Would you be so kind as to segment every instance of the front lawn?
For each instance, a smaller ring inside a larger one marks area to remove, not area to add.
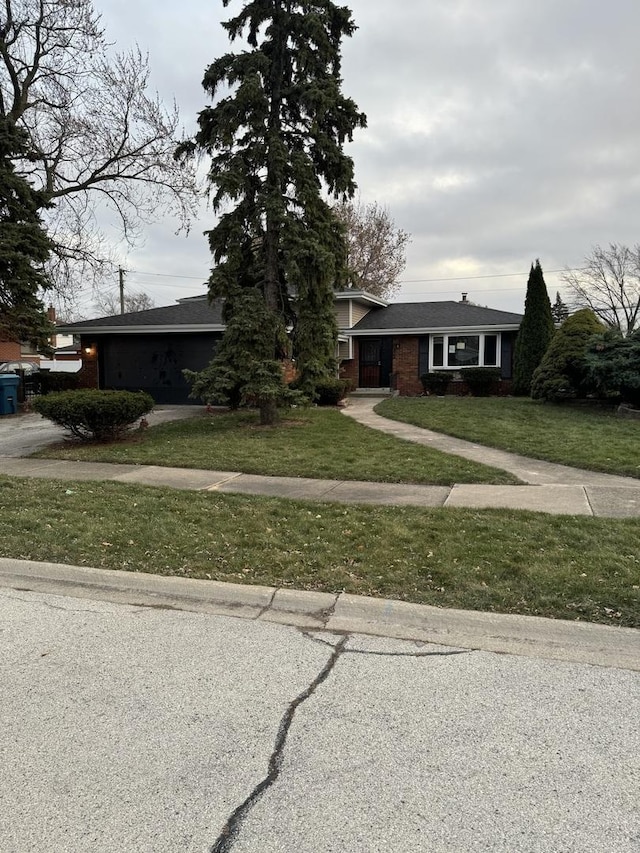
[[[0,477],[0,556],[219,580],[368,595],[454,608],[537,615],[640,627],[640,526],[637,521],[559,516],[503,510],[424,509],[409,507],[351,506],[210,493],[196,493],[114,483],[46,481]]]
[[[196,468],[264,475],[449,485],[456,483],[476,483],[511,484],[520,482],[509,473],[404,441],[363,426],[333,409],[296,409],[285,413],[279,426],[259,427],[257,414],[250,412],[208,414],[190,419],[159,425],[141,433],[134,433],[125,441],[108,444],[86,444],[71,442],[47,448],[35,455],[49,458]]]
[[[640,421],[620,418],[610,411],[570,405],[557,405],[520,398],[429,397],[425,398],[396,398],[383,401],[374,409],[380,415],[489,446],[531,457],[589,470],[640,478]]]

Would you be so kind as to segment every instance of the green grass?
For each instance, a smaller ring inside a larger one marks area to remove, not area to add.
[[[503,398],[441,398],[397,398],[384,401],[376,407],[376,412],[383,416],[511,452],[585,469],[640,478],[640,421],[624,419],[609,411],[575,406],[558,406],[525,399]]]
[[[449,485],[456,483],[519,483],[510,473],[413,444],[362,426],[336,410],[320,409],[297,409],[286,413],[280,425],[273,427],[259,427],[257,414],[251,412],[215,414],[160,425],[121,442],[102,444],[65,443],[42,451],[36,455],[76,460],[142,464],[230,471],[264,475]]]
[[[0,477],[0,556],[255,584],[371,595],[455,608],[539,615],[640,627],[640,526],[636,521],[557,516],[521,512],[350,506],[206,493],[195,493],[113,483],[47,481]]]

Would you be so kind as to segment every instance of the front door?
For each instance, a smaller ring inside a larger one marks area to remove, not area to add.
[[[366,388],[374,388],[389,387],[392,362],[392,338],[361,338],[359,344],[359,387]]]

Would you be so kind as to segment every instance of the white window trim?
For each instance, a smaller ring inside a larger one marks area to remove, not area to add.
[[[472,367],[490,367],[501,368],[501,332],[492,332],[470,331],[465,330],[464,332],[454,332],[431,334],[429,337],[429,371],[441,370],[454,371],[464,371],[466,368],[460,365],[450,366],[447,364],[448,342],[449,337],[462,337],[479,336],[479,364]],[[484,365],[484,340],[487,335],[496,336],[496,364]],[[433,356],[434,340],[435,337],[443,337],[443,365],[435,365]]]

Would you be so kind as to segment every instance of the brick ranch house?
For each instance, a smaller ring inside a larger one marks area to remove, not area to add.
[[[350,379],[357,388],[393,389],[402,395],[422,394],[421,374],[434,370],[451,371],[453,379],[459,379],[468,366],[500,367],[504,390],[508,390],[512,372],[514,341],[523,316],[474,305],[464,297],[460,302],[391,303],[362,291],[348,290],[334,294],[339,331],[338,354],[341,376]],[[65,325],[59,331],[79,336],[83,363],[81,373],[83,385],[92,387],[147,391],[160,403],[189,403],[189,388],[182,374],[183,369],[201,370],[208,364],[224,330],[220,302],[209,303],[206,295],[178,300],[175,305]]]

